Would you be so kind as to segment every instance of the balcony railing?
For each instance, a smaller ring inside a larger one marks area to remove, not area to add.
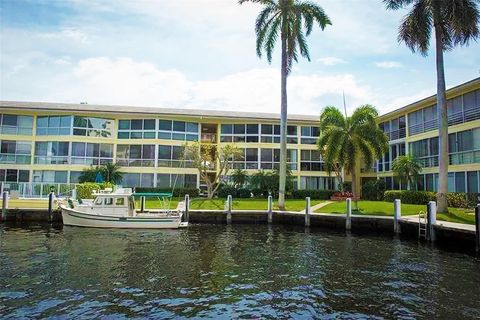
[[[154,167],[155,165],[155,159],[128,159],[122,158],[118,159],[117,157],[117,162],[120,166],[127,167]]]
[[[35,164],[69,164],[70,161],[68,156],[35,156]]]
[[[72,190],[75,189],[75,184],[61,183],[37,183],[23,182],[19,183],[11,182],[0,182],[0,191],[3,195],[3,191],[9,191],[12,196],[12,191],[18,194],[18,198],[47,198],[52,189],[58,197],[64,197],[72,195]]]
[[[202,133],[201,136],[201,142],[204,143],[216,143],[217,134],[206,133]]]
[[[31,157],[30,155],[26,155],[8,154],[4,153],[0,154],[0,163],[3,164],[30,164],[31,162]]]
[[[475,150],[477,151],[468,151],[450,154],[449,157],[449,161],[451,165],[458,165],[465,164],[480,163],[480,150]]]

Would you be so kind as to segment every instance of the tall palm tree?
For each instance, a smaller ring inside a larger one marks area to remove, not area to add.
[[[393,162],[392,166],[392,170],[395,176],[399,177],[401,183],[408,182],[410,190],[416,189],[416,185],[415,181],[418,176],[422,170],[422,166],[416,158],[409,154],[397,157]]]
[[[372,166],[375,160],[379,159],[388,149],[388,138],[378,126],[375,120],[378,115],[377,109],[370,105],[364,105],[357,108],[351,116],[344,116],[336,107],[330,106],[325,108],[320,116],[320,137],[318,142],[318,146],[326,163],[338,163],[346,172],[351,174],[352,180],[352,191],[355,201],[355,206],[358,208],[357,198],[359,197],[356,178],[357,170],[360,165],[360,161],[363,160],[367,168]]]
[[[103,164],[100,168],[100,172],[102,173],[103,177],[106,182],[110,182],[116,184],[120,184],[123,179],[123,175],[120,171],[121,166],[117,163],[108,163],[110,162]]]
[[[468,45],[469,41],[478,38],[480,33],[478,26],[480,15],[477,5],[478,0],[384,0],[387,9],[398,10],[413,5],[412,9],[403,19],[399,28],[398,40],[405,43],[413,52],[417,51],[426,57],[429,48],[432,31],[434,31],[435,43],[437,78],[437,100],[439,131],[439,186],[437,196],[437,208],[439,212],[447,212],[448,210],[446,194],[448,190],[448,123],[446,95],[443,52],[452,49],[457,45]]]
[[[310,61],[310,57],[308,45],[306,41],[306,36],[309,36],[313,29],[314,24],[317,23],[322,30],[332,22],[320,6],[310,1],[292,0],[239,0],[240,5],[246,2],[258,3],[264,6],[257,18],[255,26],[256,37],[256,53],[261,58],[263,50],[266,53],[268,61],[271,62],[274,48],[280,33],[281,49],[281,113],[280,166],[279,193],[278,203],[281,210],[285,209],[286,164],[287,160],[286,138],[287,120],[287,78],[292,69],[293,61],[298,62],[298,54]]]

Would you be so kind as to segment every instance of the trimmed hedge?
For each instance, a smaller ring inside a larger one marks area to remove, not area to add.
[[[196,188],[175,188],[173,191],[173,196],[176,197],[183,197],[188,194],[191,197],[198,197],[200,191]],[[163,188],[141,187],[137,187],[136,189],[135,187],[135,192],[156,193],[160,193],[165,192],[167,193],[172,192],[172,189]]]
[[[396,199],[400,199],[403,203],[410,204],[417,204],[426,205],[430,201],[436,201],[436,193],[429,191],[421,191],[399,190],[389,190],[384,192],[384,197],[385,201],[390,202],[394,201]],[[474,207],[477,203],[479,194],[475,193],[458,193],[448,192],[447,195],[448,206],[458,208],[463,208]]]
[[[331,190],[311,190],[303,189],[301,190],[296,190],[292,191],[292,194],[290,198],[297,199],[305,199],[306,197],[310,197],[311,199],[320,200],[327,200],[337,191]]]
[[[385,183],[383,180],[371,180],[366,182],[362,185],[362,199],[366,200],[379,201],[384,201]]]
[[[237,190],[235,187],[226,185],[221,185],[217,192],[217,196],[220,198],[227,198],[229,194],[230,195],[233,197],[236,197],[237,195]]]
[[[239,188],[236,193],[236,197],[241,198],[251,198],[251,193],[250,189],[243,188]]]

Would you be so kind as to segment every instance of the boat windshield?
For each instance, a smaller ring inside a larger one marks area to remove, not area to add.
[[[135,210],[135,205],[134,198],[130,196],[129,198],[128,196],[129,208],[129,209],[134,210]]]

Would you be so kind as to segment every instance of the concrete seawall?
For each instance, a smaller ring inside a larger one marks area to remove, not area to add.
[[[393,217],[357,215],[353,215],[351,225],[353,233],[376,234],[394,235],[394,224]],[[475,249],[475,234],[474,229],[460,228],[456,228],[439,225],[435,225],[436,237],[436,243],[457,246],[468,250]],[[7,223],[15,223],[48,222],[48,217],[47,210],[38,208],[26,209],[17,209],[9,209],[6,218]],[[320,213],[311,213],[310,218],[310,228],[316,228],[338,230],[345,230],[346,220],[346,215]],[[221,210],[191,210],[189,213],[189,223],[227,224],[227,215],[225,211]],[[231,216],[231,224],[268,224],[268,215],[266,211],[241,210],[233,210]],[[273,211],[272,216],[272,224],[305,226],[305,214],[300,212],[291,212]],[[401,237],[410,238],[418,238],[418,222],[411,219],[400,219]],[[52,216],[52,223],[61,223],[61,211],[55,210]]]

